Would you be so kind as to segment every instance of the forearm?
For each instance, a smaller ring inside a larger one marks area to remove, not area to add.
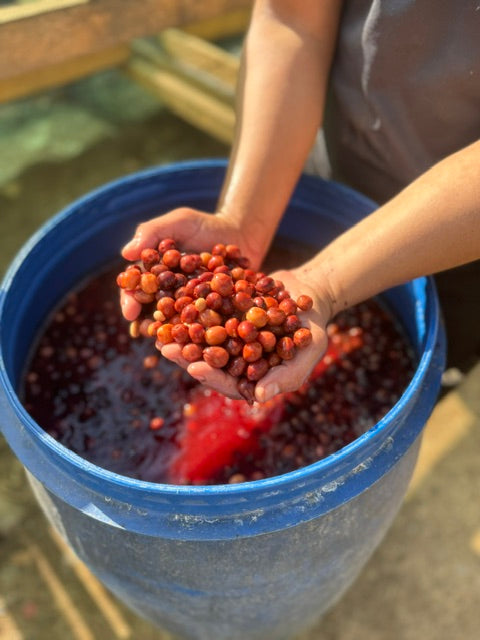
[[[393,199],[338,238],[312,260],[299,268],[303,273],[327,281],[334,313],[389,288],[419,276],[436,273],[480,258],[480,140],[440,162],[416,180]]]
[[[262,0],[256,3],[251,25],[245,42],[237,104],[237,118],[236,135],[227,176],[219,205],[220,211],[248,231],[258,251],[266,251],[300,174],[322,120],[327,82],[335,41],[341,3],[337,0],[307,0],[301,3],[286,0],[274,1]]]

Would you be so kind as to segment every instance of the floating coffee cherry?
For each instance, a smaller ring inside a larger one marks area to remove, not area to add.
[[[202,359],[212,367],[223,369],[238,380],[238,391],[251,403],[254,397],[254,383],[263,377],[269,369],[293,358],[297,348],[304,348],[313,342],[310,330],[302,325],[300,314],[312,308],[312,298],[303,294],[294,301],[282,282],[262,273],[250,269],[248,259],[242,256],[237,245],[218,243],[209,252],[193,253],[180,252],[173,239],[165,238],[158,245],[158,249],[148,248],[141,251],[141,265],[129,265],[117,278],[118,286],[132,294],[143,307],[139,321],[132,322],[130,336],[149,336],[155,338],[157,349],[172,342],[182,345],[182,355],[189,363]]]

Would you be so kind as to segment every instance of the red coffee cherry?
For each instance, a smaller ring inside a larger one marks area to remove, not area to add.
[[[280,302],[279,307],[287,316],[295,314],[297,310],[297,306],[295,301],[294,300],[290,298],[286,298]]]
[[[140,283],[141,275],[139,271],[135,270],[128,271],[121,272],[117,277],[117,284],[120,288],[128,290],[134,290]]]
[[[276,350],[277,354],[284,360],[290,360],[294,357],[295,351],[295,347],[292,338],[286,336],[281,338],[277,341]]]
[[[255,341],[251,342],[245,344],[242,351],[242,355],[245,361],[250,363],[260,359],[263,353],[263,348],[260,342]]]
[[[171,333],[173,341],[177,343],[182,344],[189,342],[189,334],[188,329],[185,325],[181,324],[177,324],[172,327]],[[158,331],[157,334],[158,336]]]
[[[297,299],[297,306],[303,311],[309,311],[311,310],[313,305],[313,301],[311,297],[307,295],[300,295]]]
[[[231,277],[224,273],[215,273],[210,283],[212,291],[219,293],[221,296],[226,297],[232,295],[234,291],[234,286],[233,281]]]
[[[251,322],[257,328],[261,328],[265,326],[268,322],[268,317],[267,312],[259,307],[255,306],[247,310],[246,316],[246,320]]]
[[[162,240],[161,240],[158,246],[158,251],[162,254],[163,254],[167,251],[172,249],[176,249],[176,245],[174,240],[170,238],[166,238]]]
[[[285,320],[285,321],[282,325],[285,332],[286,333],[292,333],[294,332],[301,326],[300,321],[297,315],[289,315]]]
[[[253,301],[251,297],[248,293],[243,291],[238,291],[240,292],[234,294],[233,305],[236,309],[242,313],[248,311],[253,305]]]
[[[312,341],[312,336],[311,331],[307,328],[300,328],[293,334],[293,341],[296,347],[303,348],[310,345]]]
[[[278,326],[283,325],[286,318],[286,314],[281,308],[272,306],[267,311],[268,324],[274,327]]]
[[[235,245],[231,244],[227,244],[226,247],[226,256],[229,260],[236,261],[241,257],[241,252],[239,247]]]
[[[172,317],[175,313],[175,300],[170,297],[163,297],[157,301],[157,310],[161,311],[167,319]]]
[[[253,381],[257,381],[261,379],[268,371],[269,367],[267,360],[262,358],[248,365],[246,372],[247,379]]]
[[[157,331],[157,341],[162,345],[168,344],[173,342],[172,330],[174,325],[170,323],[167,323],[160,326]]]
[[[216,268],[224,264],[223,256],[219,255],[213,255],[208,262],[207,267],[210,271],[214,271]]]
[[[177,298],[174,306],[177,313],[181,313],[181,312],[186,306],[192,304],[194,299],[189,296],[182,296],[178,298]]]
[[[275,288],[275,283],[274,279],[268,276],[265,276],[256,281],[255,287],[258,292],[262,294],[266,294]]]
[[[168,249],[164,254],[162,260],[165,265],[170,268],[174,268],[178,267],[181,258],[181,254],[178,250],[174,249]]]
[[[239,377],[246,371],[247,364],[243,357],[237,356],[232,359],[229,364],[227,368],[227,372],[234,377]]]
[[[222,324],[222,318],[220,314],[214,310],[208,308],[203,311],[199,313],[199,321],[203,326],[207,328],[213,326]]]
[[[180,267],[184,273],[190,274],[195,272],[199,268],[202,263],[201,257],[197,254],[186,254],[180,258]]]
[[[141,274],[140,286],[143,292],[149,294],[153,294],[158,290],[157,277],[149,272]]]
[[[159,263],[160,259],[159,252],[155,249],[150,248],[146,248],[141,251],[140,258],[144,266],[147,271],[151,269],[155,265]]]
[[[237,331],[240,320],[239,322],[238,318],[232,317],[227,320],[224,325],[226,330],[229,337],[238,337],[238,333]]]
[[[249,404],[253,404],[255,400],[255,383],[251,381],[244,377],[241,377],[237,384],[237,388],[239,392],[242,396]]]
[[[232,356],[237,356],[241,353],[243,349],[244,343],[240,338],[228,338],[223,346],[228,352]]]
[[[192,343],[187,343],[182,349],[182,357],[189,362],[194,362],[202,359],[203,352],[203,348],[200,344]]]
[[[227,338],[227,333],[226,328],[218,325],[216,326],[210,327],[206,330],[205,335],[205,340],[209,345],[214,346],[222,344]]]
[[[225,366],[228,362],[229,358],[229,354],[223,347],[217,346],[210,346],[203,349],[203,358],[205,362],[214,368],[221,368]]]
[[[255,326],[252,322],[246,320],[239,323],[237,330],[239,336],[246,342],[252,342],[256,340],[258,332]]]
[[[273,351],[275,348],[277,340],[276,336],[272,332],[267,330],[264,330],[259,332],[257,339],[262,346],[264,351],[268,353]]]
[[[194,304],[188,304],[181,310],[180,317],[182,323],[190,324],[196,321],[198,317],[199,312]]]
[[[217,311],[221,308],[223,300],[222,301],[222,296],[217,292],[212,292],[207,295],[205,299],[208,307],[213,310]]]
[[[169,270],[160,273],[157,277],[157,281],[160,288],[164,290],[170,290],[174,288],[178,288],[177,285],[176,274]]]
[[[196,322],[190,325],[188,329],[190,339],[194,343],[199,344],[203,344],[205,340],[205,329],[200,323]]]
[[[222,256],[222,258],[226,257],[227,253],[227,250],[225,245],[221,243],[217,243],[219,244],[214,245],[211,251],[212,255],[218,255]]]

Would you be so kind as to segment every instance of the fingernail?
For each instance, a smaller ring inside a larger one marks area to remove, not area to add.
[[[266,385],[263,390],[263,402],[266,402],[271,399],[280,392],[280,390],[279,386],[275,383],[271,383],[267,385]]]
[[[123,247],[122,251],[132,249],[138,245],[140,238],[136,236]]]

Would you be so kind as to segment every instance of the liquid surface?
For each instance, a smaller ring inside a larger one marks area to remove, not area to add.
[[[265,405],[251,407],[244,401],[230,400],[201,386],[182,370],[157,354],[152,339],[142,338],[132,340],[119,309],[115,267],[100,275],[93,277],[76,292],[67,297],[50,319],[41,336],[25,375],[23,393],[25,407],[42,428],[64,445],[84,458],[106,469],[128,476],[152,482],[207,484],[248,481],[285,473],[316,461],[340,449],[370,428],[395,404],[415,371],[413,352],[398,324],[381,303],[369,301],[340,314],[329,327],[330,345],[326,355],[316,368],[309,382],[297,392],[284,395]]]

